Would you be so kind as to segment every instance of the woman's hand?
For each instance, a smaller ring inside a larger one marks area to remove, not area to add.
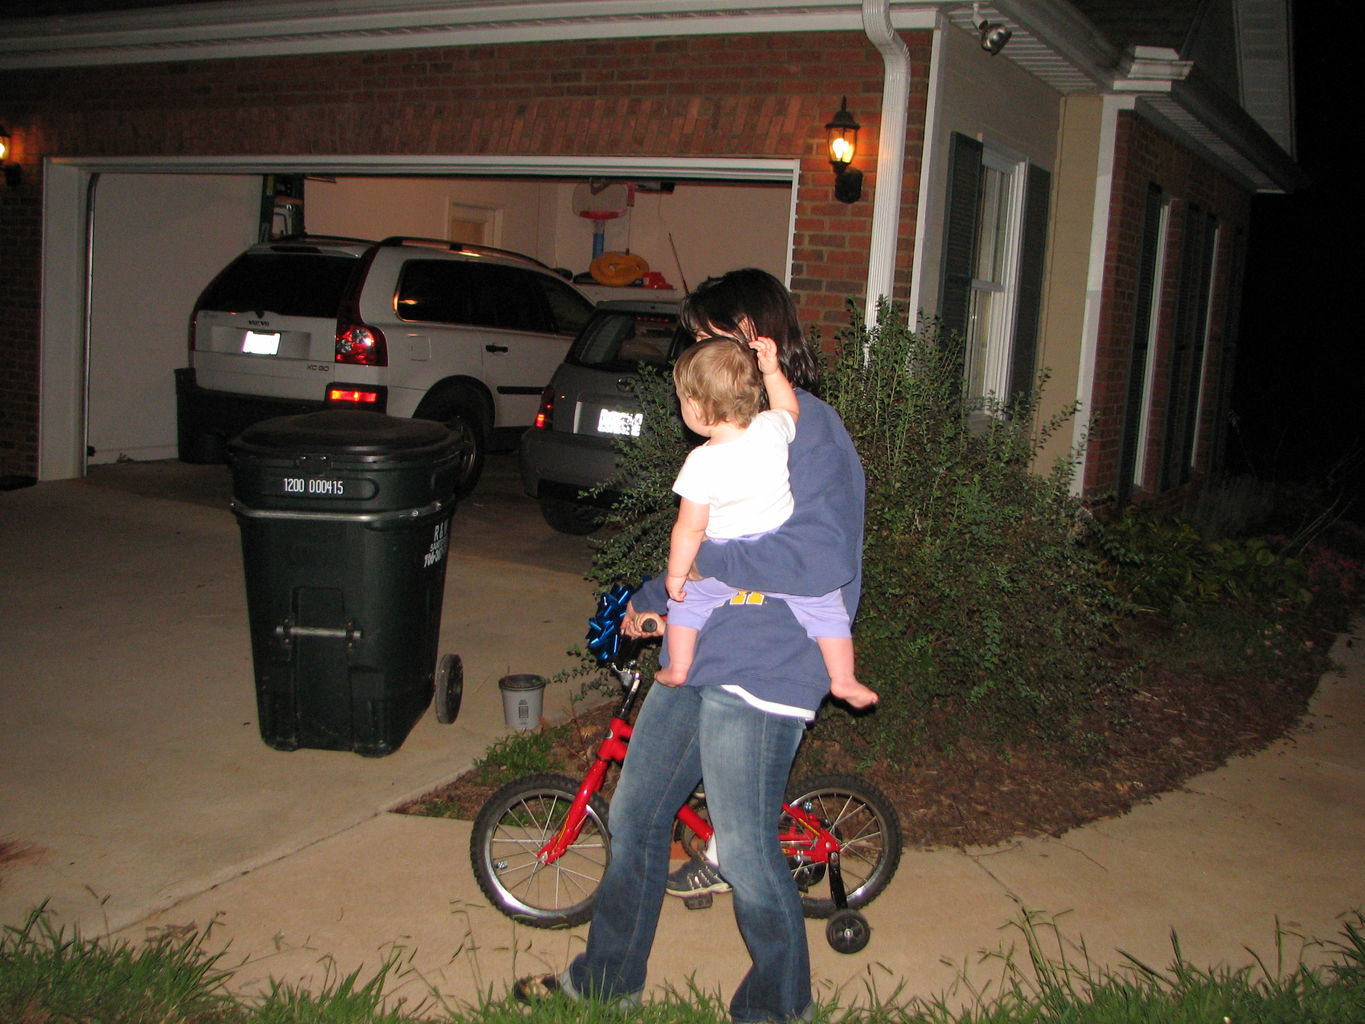
[[[633,639],[645,639],[659,636],[663,629],[663,617],[654,612],[636,612],[632,604],[628,602],[620,628],[623,635]]]

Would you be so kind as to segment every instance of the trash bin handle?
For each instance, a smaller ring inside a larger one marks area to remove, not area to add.
[[[264,509],[252,508],[235,499],[230,502],[230,508],[236,514],[245,518],[375,523],[382,523],[416,519],[443,512],[454,504],[454,498],[441,501],[434,501],[422,507],[369,513],[357,512],[334,512]]]

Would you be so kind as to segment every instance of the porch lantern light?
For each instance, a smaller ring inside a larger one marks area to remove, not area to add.
[[[846,204],[856,202],[861,196],[863,172],[850,166],[856,154],[858,132],[861,126],[847,110],[847,100],[845,95],[838,111],[826,126],[828,155],[835,174],[835,197]]]
[[[14,187],[21,183],[21,166],[12,161],[12,140],[8,130],[0,125],[0,167],[3,167],[5,186]]]

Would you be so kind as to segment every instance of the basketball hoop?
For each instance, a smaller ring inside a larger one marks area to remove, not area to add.
[[[596,179],[591,181],[579,183],[575,188],[573,196],[573,209],[576,214],[593,222],[592,259],[602,256],[604,249],[605,222],[620,217],[630,204],[631,195],[629,186],[619,183],[608,183]]]

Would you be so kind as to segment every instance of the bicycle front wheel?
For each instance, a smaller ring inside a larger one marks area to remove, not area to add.
[[[480,888],[498,910],[520,923],[542,928],[560,928],[578,925],[590,919],[595,895],[610,858],[607,801],[595,793],[589,800],[579,834],[559,858],[545,864],[539,852],[563,828],[580,782],[564,775],[536,774],[507,784],[491,795],[476,817],[471,838],[471,864]]]
[[[848,907],[856,909],[869,903],[886,888],[898,866],[903,845],[898,815],[888,798],[876,787],[853,775],[826,775],[799,780],[788,787],[788,805],[813,815],[840,842],[840,866]],[[813,918],[827,918],[837,910],[832,896],[822,899],[811,894],[827,876],[828,864],[809,857],[814,840],[785,812],[778,825],[783,847],[800,891],[804,915]]]

